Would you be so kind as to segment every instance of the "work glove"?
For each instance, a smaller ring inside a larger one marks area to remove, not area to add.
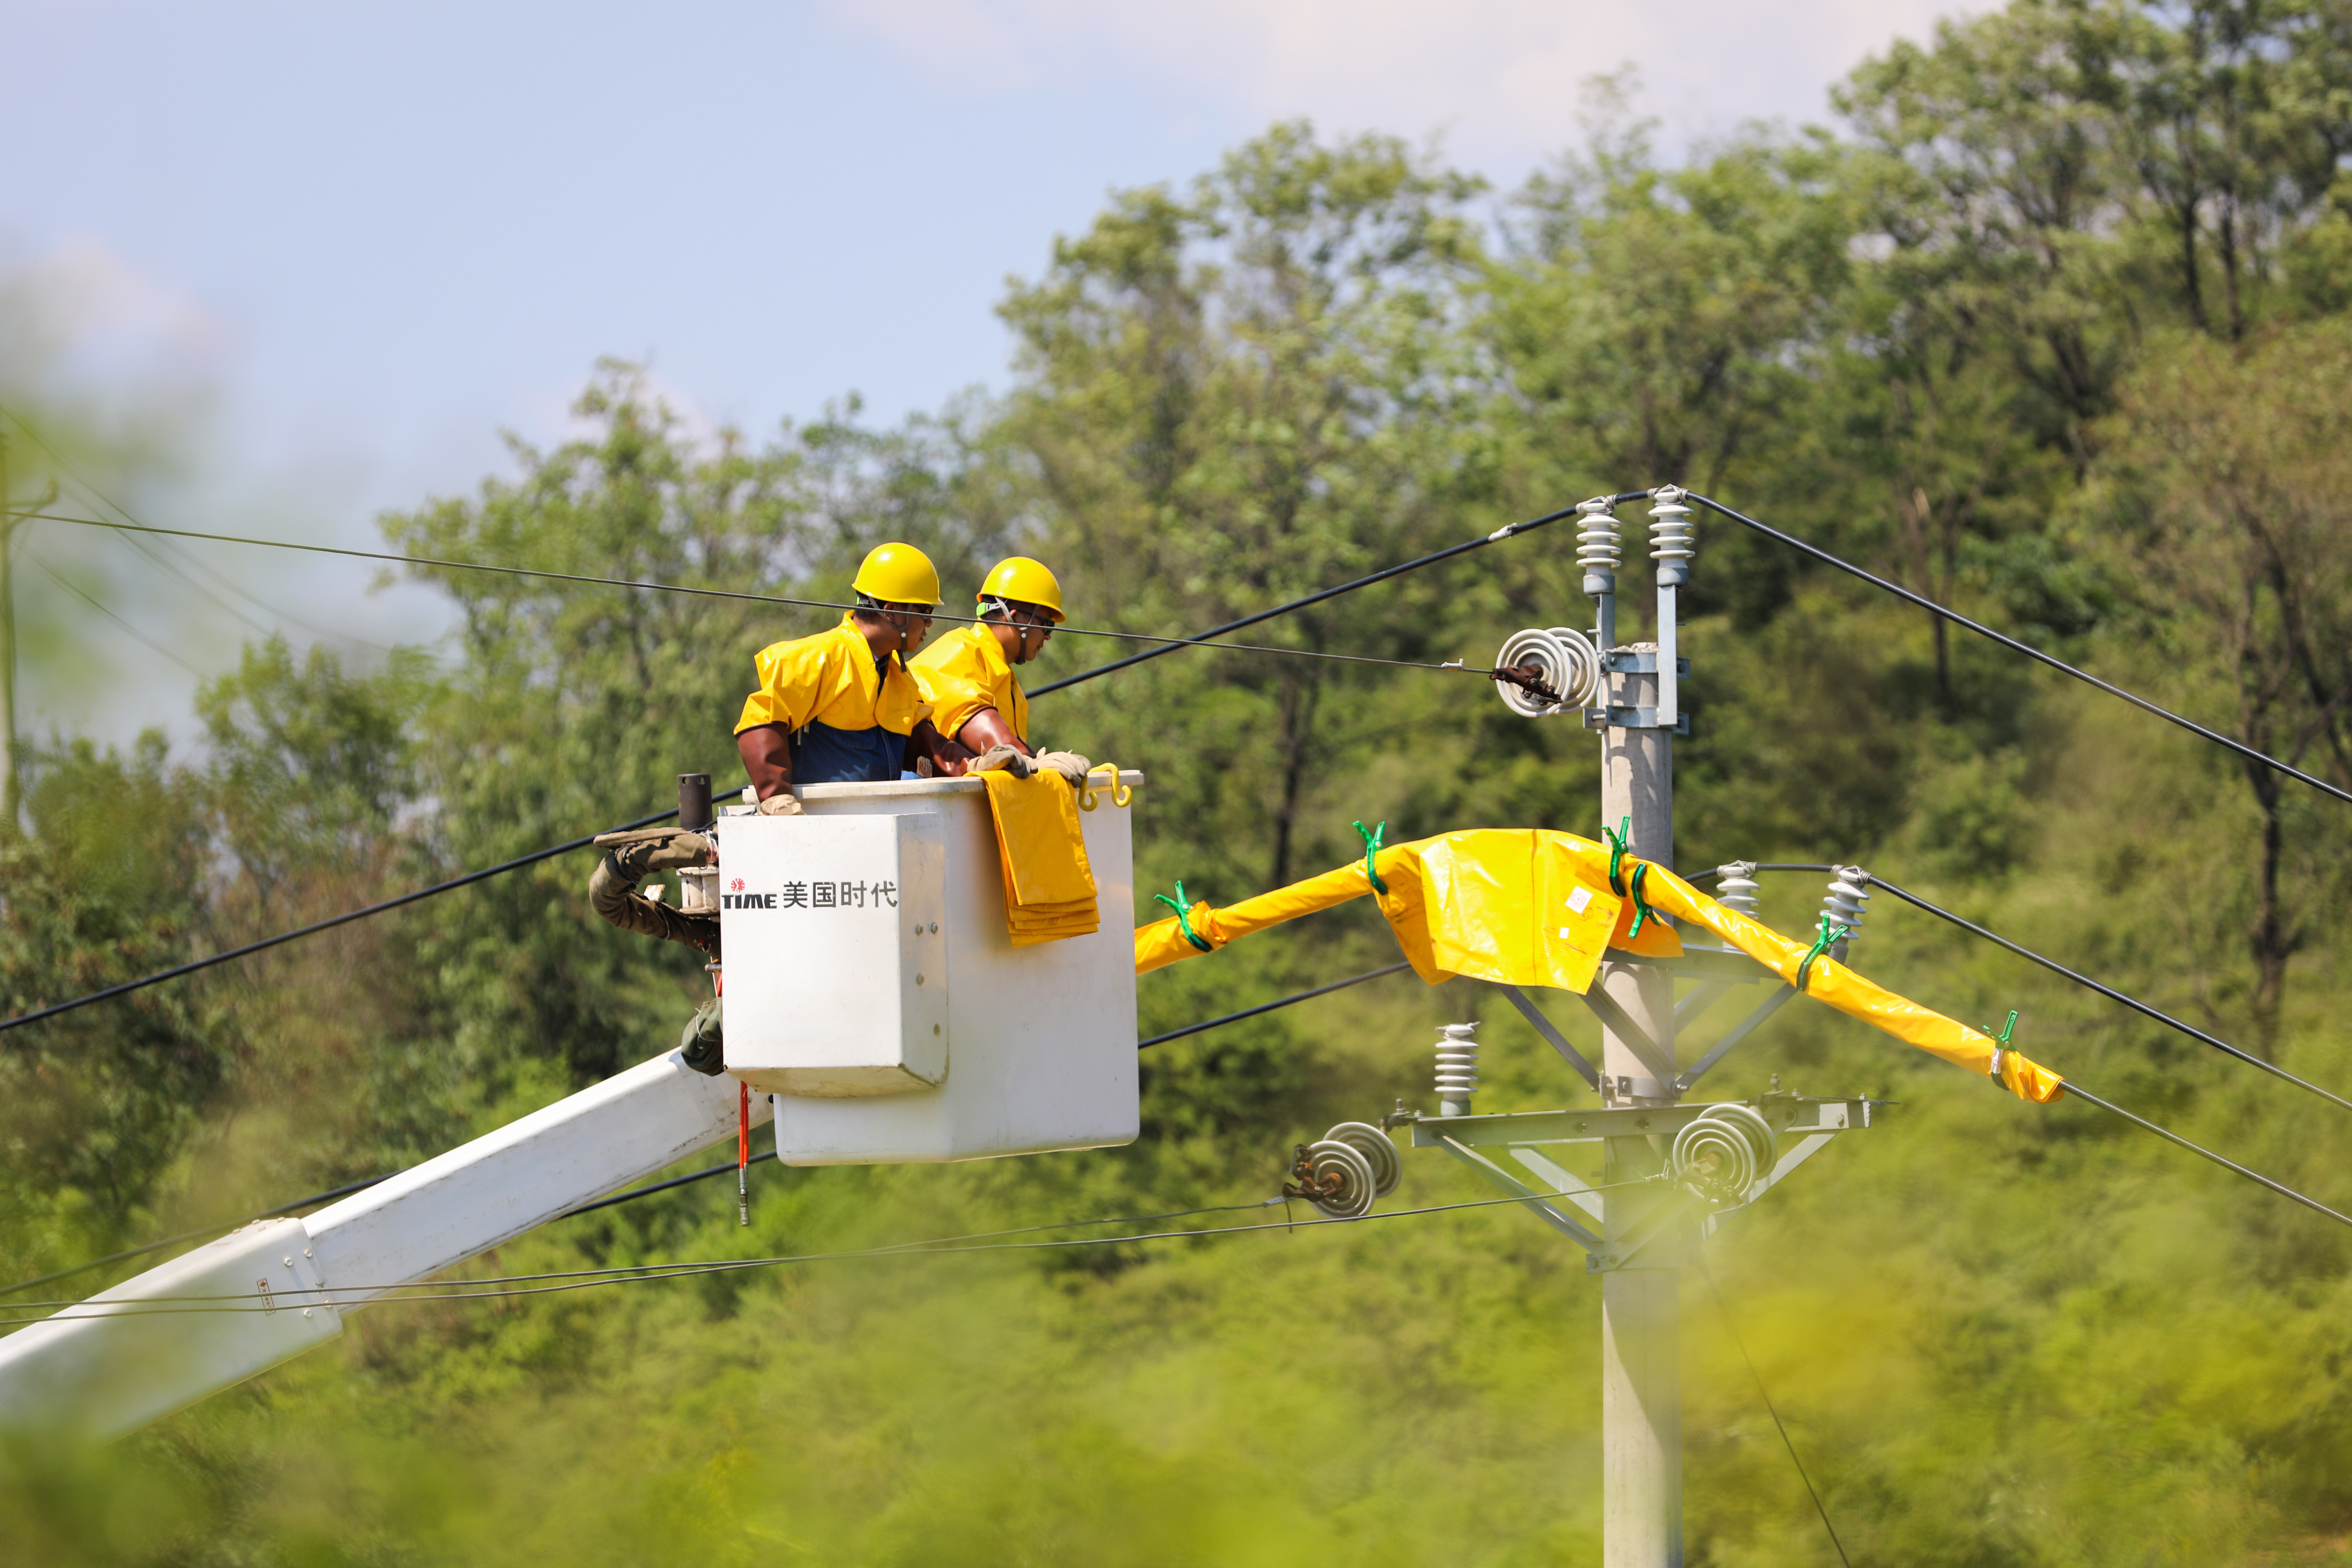
[[[1000,743],[982,752],[966,765],[967,775],[994,771],[1005,771],[1021,779],[1028,778],[1034,771],[1032,760],[1012,745]]]
[[[1034,764],[1039,768],[1057,773],[1066,779],[1074,790],[1083,787],[1092,766],[1088,759],[1081,754],[1068,751],[1051,751],[1039,753],[1034,759]]]
[[[593,844],[603,850],[614,876],[633,887],[652,872],[710,865],[715,858],[711,842],[701,835],[673,827],[657,827],[598,835]]]
[[[804,814],[802,805],[790,792],[781,792],[759,802],[756,813],[764,816],[796,816]]]
[[[723,1015],[721,999],[714,998],[703,1004],[685,1026],[679,1043],[681,1058],[691,1069],[707,1076],[717,1076],[724,1070],[723,1047]]]
[[[714,856],[709,838],[676,828],[653,828],[601,835],[593,841],[604,852],[592,874],[589,891],[592,907],[602,919],[617,927],[658,939],[687,942],[716,957],[719,925],[715,911],[688,913],[638,895],[637,885],[650,872],[709,865]]]

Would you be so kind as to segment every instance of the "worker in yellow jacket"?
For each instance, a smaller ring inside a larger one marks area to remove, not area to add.
[[[868,552],[853,583],[857,605],[826,633],[765,647],[755,658],[758,686],[747,698],[734,733],[763,813],[797,814],[793,786],[814,783],[894,781],[924,762],[934,773],[960,773],[971,753],[944,739],[930,719],[930,706],[905,663],[923,643],[940,596],[939,576],[929,558],[910,545],[891,542]]]
[[[1036,658],[1065,614],[1055,574],[1039,561],[1016,555],[1000,562],[988,573],[976,597],[980,620],[943,636],[914,659],[911,666],[939,732],[974,756],[968,771],[978,772],[1002,767],[1025,777],[1034,763],[1064,773],[1075,786],[1084,782],[1087,760],[1072,752],[1034,753],[1029,741],[1028,703],[1014,668]]]

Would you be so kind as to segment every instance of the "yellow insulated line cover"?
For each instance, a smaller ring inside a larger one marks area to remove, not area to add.
[[[1202,902],[1135,931],[1137,973],[1197,956],[1257,931],[1369,894],[1375,898],[1418,975],[1432,984],[1454,975],[1585,993],[1609,947],[1656,957],[1680,954],[1680,942],[1672,928],[1654,919],[1636,922],[1635,901],[1612,890],[1608,847],[1550,830],[1466,830],[1381,849],[1368,867],[1360,861],[1219,910]],[[1980,1076],[1991,1076],[1997,1061],[2002,1085],[2026,1100],[2044,1104],[2063,1095],[2063,1078],[1982,1033],[1886,990],[1824,954],[1814,960],[1807,975],[1807,994]],[[1638,889],[1653,910],[1701,925],[1791,984],[1811,949],[1717,902],[1664,867],[1627,854],[1619,866],[1620,879],[1632,892],[1637,868],[1643,868]]]

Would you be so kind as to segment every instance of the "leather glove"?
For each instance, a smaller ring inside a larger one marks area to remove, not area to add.
[[[1021,779],[1028,778],[1034,771],[1032,760],[1010,744],[998,744],[982,752],[966,765],[967,775],[993,771],[1005,771]]]
[[[759,802],[756,813],[764,816],[796,816],[804,814],[803,806],[796,797],[788,792],[781,792]]]
[[[1037,767],[1057,773],[1067,781],[1073,790],[1083,787],[1092,765],[1087,758],[1075,752],[1064,751],[1050,751],[1037,754],[1034,760]]]

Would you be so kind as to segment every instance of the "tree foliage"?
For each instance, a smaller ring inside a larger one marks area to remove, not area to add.
[[[0,995],[15,1012],[667,807],[680,771],[735,779],[729,733],[759,646],[830,623],[846,574],[877,540],[919,543],[958,597],[1013,549],[1052,563],[1072,609],[1032,689],[1137,650],[1075,632],[1192,633],[1600,493],[1685,482],[2351,786],[2352,205],[2352,26],[2338,4],[2016,0],[1864,63],[1837,91],[1838,132],[1753,128],[1669,162],[1630,112],[1629,79],[1593,85],[1591,133],[1491,210],[1483,181],[1400,139],[1277,124],[1192,182],[1124,190],[1005,294],[1013,384],[883,428],[852,398],[762,437],[697,426],[618,362],[598,367],[558,445],[513,444],[510,473],[383,519],[387,535],[459,612],[450,647],[365,668],[263,642],[200,697],[201,747],[50,745],[27,772],[26,835],[0,846]],[[991,1559],[1549,1561],[1595,1551],[1595,1292],[1573,1254],[1507,1206],[1348,1229],[868,1264],[360,1315],[349,1341],[95,1459],[19,1454],[0,1469],[0,1542],[28,1560],[134,1563]],[[1904,1102],[1710,1242],[1727,1297],[1857,1561],[1966,1564],[2323,1562],[2349,1517],[2345,1234],[2074,1105],[2026,1110],[1816,1009],[1791,1006],[1719,1069],[1709,1092],[1875,1090]],[[1682,858],[1857,861],[2329,1085],[2352,1081],[2340,925],[2352,847],[2342,808],[1710,520],[1687,607],[1696,733],[1677,750]],[[419,1159],[666,1046],[706,984],[695,960],[598,926],[574,854],[177,985],[0,1037],[0,1256],[22,1275]],[[1475,675],[1298,656],[1484,665],[1511,631],[1585,617],[1568,522],[1250,628],[1262,651],[1190,648],[1036,700],[1045,740],[1140,768],[1138,883],[1225,901],[1354,858],[1358,818],[1400,838],[1461,826],[1595,826],[1591,737],[1510,717]],[[761,1173],[748,1235],[698,1186],[550,1226],[481,1266],[499,1273],[810,1250],[1120,1215],[1258,1226],[1293,1143],[1425,1091],[1427,1025],[1486,1013],[1483,1110],[1575,1102],[1550,1048],[1472,984],[1386,981],[1151,1051],[1136,1147],[961,1168]],[[1977,1021],[2019,1006],[2035,1056],[2341,1208],[2352,1196],[2328,1113],[1943,927],[1874,910],[1854,962],[1908,994]],[[1693,1562],[1810,1561],[1821,1542],[1737,1352],[1693,1297],[1686,1331]],[[1352,909],[1140,980],[1148,1035],[1389,961],[1385,930]],[[1466,1173],[1411,1161],[1416,1200],[1483,1199]],[[1809,926],[1819,889],[1801,879],[1767,889],[1775,924]],[[1643,508],[1625,507],[1629,582],[1641,582]]]

